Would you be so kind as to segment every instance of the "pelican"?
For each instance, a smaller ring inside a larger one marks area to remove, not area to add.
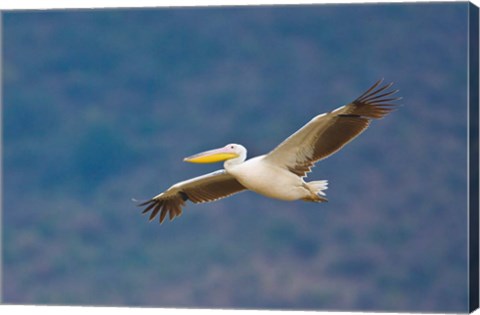
[[[266,155],[258,156],[247,160],[247,149],[239,144],[229,144],[224,147],[199,153],[185,158],[184,162],[197,163],[214,163],[224,161],[224,169],[177,183],[149,200],[137,205],[145,208],[142,213],[145,214],[151,211],[148,221],[152,221],[160,212],[159,223],[162,223],[168,213],[170,221],[182,214],[182,208],[188,200],[194,203],[212,202],[246,190],[250,190],[268,197],[288,201],[300,200],[312,202],[326,202],[327,180],[305,182],[305,178],[316,162],[332,155],[364,131],[370,124],[373,119],[381,119],[397,107],[394,102],[402,98],[393,96],[399,91],[391,89],[393,83],[382,85],[383,79],[377,82],[352,102],[334,110],[315,117]]]

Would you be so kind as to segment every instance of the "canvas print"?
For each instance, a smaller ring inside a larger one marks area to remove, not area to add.
[[[2,304],[120,306],[141,307],[466,313],[478,308],[478,8],[468,2],[426,3],[179,7],[160,8],[2,11]]]

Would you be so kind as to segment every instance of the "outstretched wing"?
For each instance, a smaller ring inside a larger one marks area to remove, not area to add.
[[[392,83],[380,86],[383,80],[379,80],[370,88],[350,104],[341,107],[333,111],[316,116],[308,123],[284,141],[267,155],[265,158],[273,162],[278,165],[284,165],[292,172],[300,176],[305,176],[317,161],[325,158],[341,149],[345,145],[365,130],[369,125],[372,119],[378,119],[382,118],[392,111],[396,105],[391,103],[402,98],[392,96],[399,90],[391,90]]]
[[[146,207],[141,214],[145,214],[151,211],[149,219],[151,222],[160,212],[159,222],[162,223],[168,212],[170,220],[182,214],[182,208],[187,200],[197,203],[209,202],[224,198],[247,189],[242,185],[232,176],[224,170],[220,170],[215,172],[211,173],[181,182],[174,185],[164,192],[143,203],[139,204],[140,207]]]

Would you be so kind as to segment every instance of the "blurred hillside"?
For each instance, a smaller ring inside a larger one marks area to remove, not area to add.
[[[467,308],[466,120],[467,116],[467,3],[444,4],[332,5],[312,6],[5,12],[3,16],[3,290],[5,303],[251,308],[465,312]],[[308,179],[329,179],[328,204],[274,201],[247,191],[216,203],[197,205],[188,204],[182,217],[161,226],[142,217],[131,198],[147,199],[178,181],[218,169],[221,165],[192,165],[181,162],[183,157],[232,142],[245,144],[251,156],[266,153],[314,116],[351,101],[382,76],[401,90],[403,107],[386,118],[373,123],[371,128],[333,157],[319,163]]]

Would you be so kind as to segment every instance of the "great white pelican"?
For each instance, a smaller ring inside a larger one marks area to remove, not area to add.
[[[239,144],[229,144],[224,147],[199,153],[185,158],[184,162],[199,163],[212,163],[224,161],[224,169],[178,183],[138,206],[145,207],[143,215],[151,211],[149,218],[150,222],[160,213],[159,222],[162,223],[168,213],[170,221],[182,214],[182,208],[187,200],[196,203],[211,202],[248,189],[265,196],[288,201],[299,200],[315,202],[326,202],[325,193],[327,186],[327,180],[305,182],[305,178],[316,162],[333,154],[364,131],[373,119],[383,118],[395,108],[394,102],[402,98],[393,96],[399,91],[391,89],[392,83],[381,86],[383,80],[379,80],[355,100],[330,112],[318,115],[266,155],[262,155],[246,160],[247,154],[246,148]]]

